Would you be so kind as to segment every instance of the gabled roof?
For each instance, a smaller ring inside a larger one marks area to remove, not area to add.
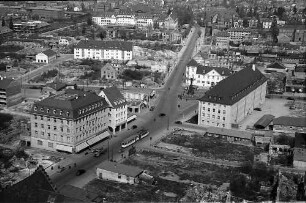
[[[286,67],[282,64],[278,62],[274,62],[274,63],[268,65],[267,68],[280,69],[286,69]]]
[[[8,33],[13,31],[8,27],[4,26],[3,26],[1,26],[0,29],[0,34],[3,34]]]
[[[231,75],[231,71],[229,69],[220,67],[216,67],[204,66],[200,65],[197,67],[196,74],[200,74],[205,75],[214,70],[220,75],[223,76],[227,76]]]
[[[104,65],[101,69],[114,69],[114,67],[109,63],[108,63]]]
[[[54,50],[48,49],[42,52],[42,53],[49,57],[56,55],[56,52],[52,51]]]
[[[5,89],[9,87],[9,86],[14,80],[10,78],[0,78],[0,89]]]
[[[253,69],[252,67],[247,67],[249,68],[245,68],[234,74],[233,74],[221,81],[215,86],[205,93],[205,95],[198,100],[200,101],[216,103],[226,105],[231,105],[237,102],[259,86],[266,82],[267,78],[257,69]]]
[[[115,107],[115,108],[119,106],[125,105],[126,103],[126,101],[124,97],[116,86],[113,86],[102,90],[110,103],[111,103],[111,106]]]
[[[132,51],[133,49],[133,44],[132,42],[120,41],[104,41],[86,40],[81,40],[75,47],[75,48],[96,49],[104,49],[115,50],[119,50]]]
[[[290,126],[301,127],[306,127],[306,117],[302,117],[300,118],[296,117],[282,116],[277,118],[276,117],[273,121],[273,124],[276,125]]]
[[[37,115],[48,115],[56,117],[69,118],[75,119],[92,113],[105,108],[109,107],[105,99],[100,97],[94,93],[90,92],[86,92],[81,90],[68,89],[63,93],[58,95],[54,95],[47,98],[34,104],[31,110],[31,113]],[[86,110],[80,114],[79,110]]]
[[[126,175],[131,177],[135,177],[142,173],[143,171],[142,169],[138,168],[138,167],[121,164],[116,162],[105,161],[103,162],[96,167],[104,170],[120,174]]]

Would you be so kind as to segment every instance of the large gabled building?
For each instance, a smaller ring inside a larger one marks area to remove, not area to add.
[[[107,88],[102,90],[98,95],[102,97],[106,100],[110,107],[110,116],[108,126],[110,131],[114,134],[119,131],[126,129],[127,125],[127,104],[126,100],[123,95],[116,86],[112,86],[114,87]]]
[[[52,96],[45,99],[34,104],[31,110],[31,146],[48,150],[57,151],[55,150],[70,152],[78,152],[104,139],[109,136],[108,127],[110,109],[105,99],[100,97],[94,93],[79,90],[67,89],[64,93]]]
[[[127,61],[132,59],[133,57],[133,44],[132,42],[120,41],[105,41],[85,40],[81,40],[74,48],[74,59],[89,59],[106,60],[110,60]]]
[[[264,102],[266,93],[267,78],[254,66],[252,67],[245,68],[238,72],[228,77],[220,82],[215,86],[205,93],[203,97],[199,99],[198,114],[198,125],[204,125],[227,128],[237,128],[240,122],[257,107],[261,106]]]

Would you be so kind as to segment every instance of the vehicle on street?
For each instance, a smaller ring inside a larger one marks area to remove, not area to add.
[[[287,100],[295,100],[295,98],[291,97],[287,97]]]
[[[136,133],[138,134],[126,139],[121,143],[121,147],[124,148],[125,148],[135,143],[140,140],[149,135],[149,131],[144,129],[141,130]]]
[[[99,149],[94,152],[94,157],[98,157],[103,154],[106,153],[107,149],[103,148]]]
[[[160,113],[159,116],[162,117],[166,116],[166,114],[164,113]]]
[[[79,176],[85,173],[87,171],[84,169],[79,169],[78,171],[77,169],[76,176]]]
[[[182,121],[175,121],[175,124],[182,124]]]
[[[133,125],[132,128],[132,129],[136,129],[137,127],[137,125]]]
[[[156,106],[151,106],[150,109],[150,111],[154,111],[155,107]]]
[[[260,108],[254,108],[255,111],[262,111],[262,109]]]

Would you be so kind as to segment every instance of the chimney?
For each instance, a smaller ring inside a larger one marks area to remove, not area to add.
[[[252,64],[252,68],[254,72],[255,70],[255,64]]]

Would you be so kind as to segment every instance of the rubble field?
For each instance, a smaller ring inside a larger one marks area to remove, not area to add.
[[[199,157],[205,157],[205,158],[222,160],[233,161],[241,162],[254,159],[254,155],[260,154],[261,149],[255,148],[252,146],[248,146],[231,143],[226,140],[221,138],[209,137],[202,134],[187,131],[183,130],[177,130],[165,137],[158,143],[157,142],[157,147],[166,148],[170,150],[173,149],[179,148],[181,152]]]

